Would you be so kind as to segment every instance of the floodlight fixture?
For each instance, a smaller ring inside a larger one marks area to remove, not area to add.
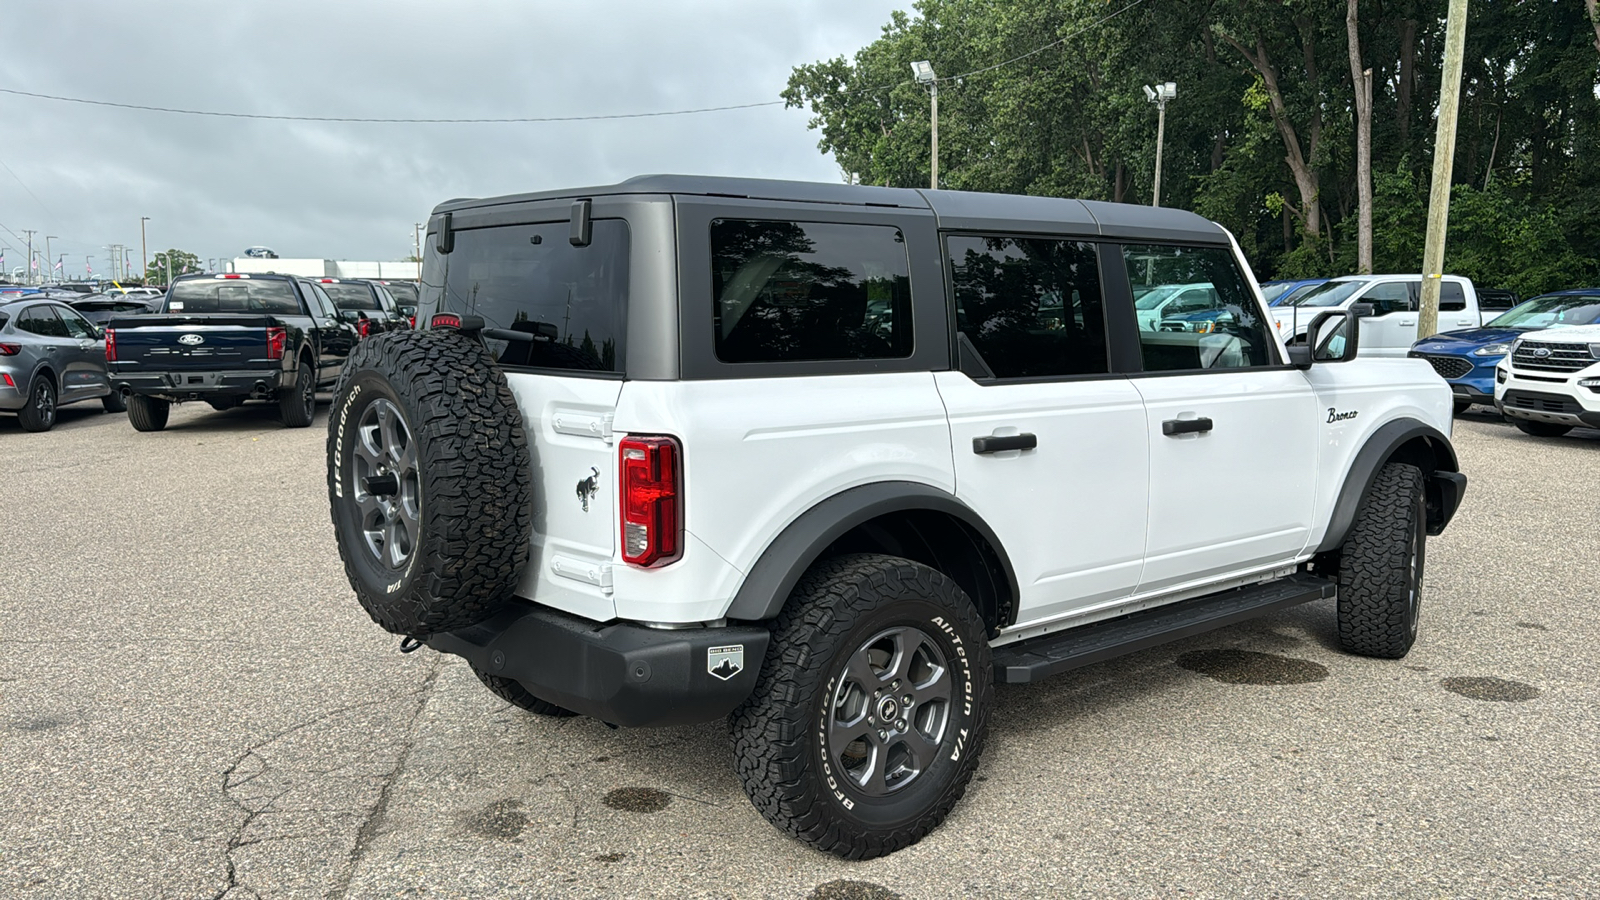
[[[911,66],[914,73],[914,77],[917,82],[924,84],[929,84],[936,81],[936,76],[930,61],[924,60],[911,62]]]

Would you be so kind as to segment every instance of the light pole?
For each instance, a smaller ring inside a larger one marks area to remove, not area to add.
[[[50,241],[54,239],[59,239],[59,236],[46,235],[46,263],[47,267],[52,265],[50,261],[56,258],[52,255]],[[44,273],[45,280],[49,280],[50,274],[54,269],[49,269]]]
[[[1154,87],[1144,86],[1143,90],[1149,102],[1157,103],[1158,109],[1158,131],[1152,206],[1160,206],[1160,196],[1163,146],[1164,142],[1164,115],[1166,103],[1176,97],[1176,85],[1172,82],[1165,82]]]
[[[141,270],[141,279],[148,270],[148,255],[146,238],[145,233],[145,222],[149,221],[151,217],[145,216],[141,216],[141,248],[143,268]]]
[[[939,162],[938,143],[938,123],[937,78],[929,60],[911,62],[915,80],[919,83],[929,87],[931,94],[931,171],[930,188],[938,189],[938,166]]]

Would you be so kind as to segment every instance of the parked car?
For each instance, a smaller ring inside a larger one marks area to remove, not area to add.
[[[783,832],[852,860],[892,853],[931,833],[960,799],[980,760],[996,682],[1029,682],[1295,604],[1321,600],[1345,651],[1399,659],[1417,639],[1427,537],[1446,528],[1466,488],[1450,441],[1450,390],[1418,359],[1354,360],[1363,321],[1352,311],[1322,311],[1305,347],[1283,347],[1237,245],[1223,227],[1182,210],[1069,199],[724,178],[651,176],[612,186],[443,203],[429,219],[420,330],[386,334],[358,343],[335,399],[326,453],[329,504],[345,575],[366,612],[403,642],[463,657],[496,696],[539,715],[585,714],[620,727],[728,721],[739,776],[754,806]],[[1175,333],[1140,327],[1133,292],[1149,284],[1193,288],[1234,317],[1221,333]],[[957,843],[992,839],[990,823],[973,822]]]
[[[160,297],[144,295],[116,296],[105,294],[89,294],[78,299],[67,301],[70,306],[101,329],[115,315],[124,315],[146,313],[150,312],[160,304]]]
[[[1474,404],[1495,405],[1496,370],[1515,340],[1533,331],[1596,324],[1600,324],[1600,289],[1561,291],[1535,297],[1500,315],[1481,328],[1449,331],[1418,341],[1408,355],[1426,360],[1453,387],[1455,412],[1462,412]]]
[[[1200,282],[1184,284],[1157,284],[1137,298],[1134,305],[1137,322],[1141,330],[1150,331],[1158,330],[1160,321],[1165,317],[1214,308],[1216,304],[1216,293],[1211,283]]]
[[[400,312],[406,316],[413,329],[416,325],[415,320],[419,299],[419,288],[415,282],[403,281],[380,281],[379,283],[389,290],[395,301]]]
[[[16,415],[23,430],[34,432],[47,431],[56,423],[58,407],[81,401],[100,399],[107,411],[122,411],[122,399],[112,388],[106,365],[103,337],[95,326],[65,304],[40,296],[0,303],[0,412]]]
[[[1276,306],[1293,298],[1302,295],[1311,289],[1324,283],[1329,279],[1323,278],[1311,278],[1313,279],[1285,280],[1266,282],[1261,284],[1263,296],[1269,306]]]
[[[1420,303],[1421,278],[1417,275],[1364,275],[1333,279],[1309,291],[1293,302],[1272,308],[1279,335],[1289,344],[1303,343],[1307,325],[1322,311],[1337,309],[1355,309],[1364,317],[1361,324],[1360,351],[1363,355],[1393,358],[1407,356],[1418,337],[1416,333]],[[1481,326],[1484,320],[1471,281],[1463,277],[1446,275],[1442,279],[1438,325],[1442,331]]]
[[[1576,427],[1600,428],[1600,324],[1528,332],[1514,340],[1509,354],[1496,369],[1495,405],[1518,429],[1529,435],[1556,438]]]
[[[379,283],[366,280],[322,278],[315,280],[334,301],[341,318],[352,323],[357,328],[360,338],[388,331],[410,329],[411,318],[401,313],[392,295]]]
[[[228,273],[183,276],[175,280],[159,314],[113,317],[106,328],[105,354],[115,387],[127,395],[129,421],[137,431],[160,431],[167,423],[172,403],[201,399],[220,411],[253,399],[275,402],[285,426],[302,428],[312,423],[316,390],[331,387],[356,341],[356,327],[340,318],[331,298],[313,281],[280,275]]]

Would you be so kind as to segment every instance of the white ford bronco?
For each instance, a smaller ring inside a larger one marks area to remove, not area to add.
[[[1078,200],[718,178],[649,176],[606,187],[443,203],[429,220],[418,330],[360,341],[342,375],[329,421],[328,480],[333,521],[349,579],[366,611],[404,642],[463,657],[497,696],[538,714],[590,716],[623,727],[729,720],[735,766],[753,804],[773,825],[827,852],[859,859],[902,849],[935,829],[962,795],[980,757],[995,682],[1025,683],[1306,601],[1334,601],[1341,646],[1360,655],[1401,658],[1416,639],[1426,537],[1446,528],[1466,488],[1451,445],[1451,392],[1423,360],[1354,359],[1361,321],[1349,310],[1318,315],[1306,346],[1284,347],[1237,245],[1222,227],[1186,212]],[[1204,332],[1141,329],[1133,297],[1157,286],[1206,284],[1217,310]]]

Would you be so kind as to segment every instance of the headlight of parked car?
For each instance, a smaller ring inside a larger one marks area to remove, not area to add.
[[[1472,351],[1472,355],[1481,357],[1496,356],[1504,356],[1510,349],[1512,344],[1504,342],[1487,345]]]

